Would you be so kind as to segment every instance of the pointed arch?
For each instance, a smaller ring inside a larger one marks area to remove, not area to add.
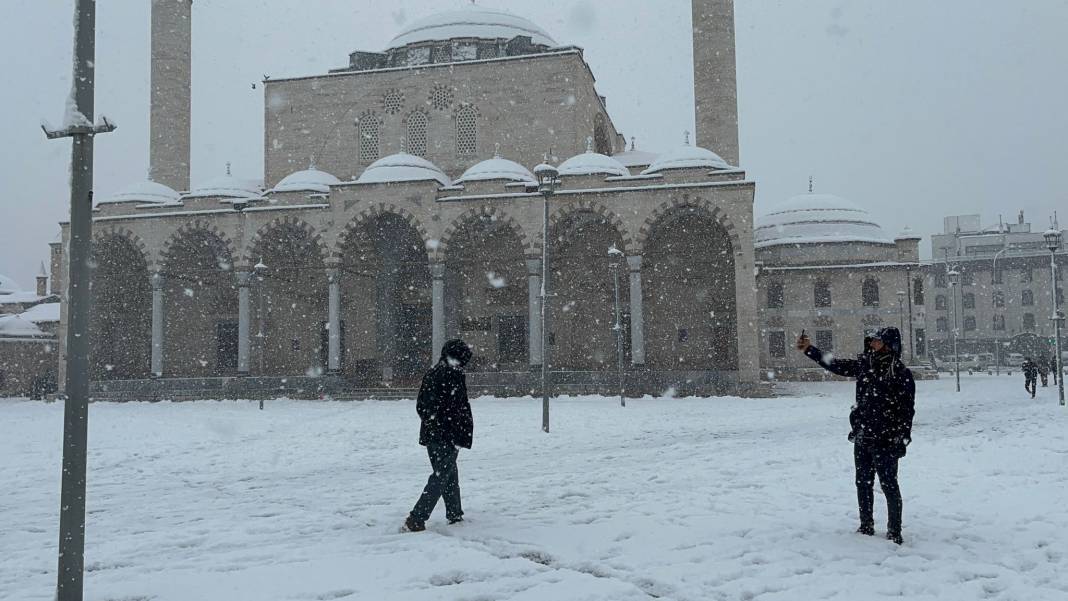
[[[340,261],[343,257],[343,250],[349,243],[353,235],[357,235],[367,224],[384,215],[393,215],[405,221],[419,236],[428,254],[436,254],[437,242],[431,240],[429,233],[420,220],[412,213],[406,209],[391,203],[377,203],[368,207],[359,213],[347,223],[338,237],[330,256],[333,261]]]
[[[250,241],[242,257],[242,263],[248,265],[254,264],[258,259],[258,254],[261,250],[266,236],[279,228],[285,228],[294,231],[299,231],[307,235],[317,253],[315,258],[324,262],[327,256],[326,249],[320,234],[309,224],[300,218],[287,216],[275,219],[260,227]]]
[[[613,228],[618,234],[623,246],[622,250],[629,254],[636,248],[630,230],[620,216],[600,203],[589,200],[577,201],[556,209],[549,216],[549,228],[550,234],[557,233],[563,224],[582,213],[587,213],[597,217]],[[541,253],[542,242],[540,236],[532,240],[530,248],[533,253]]]
[[[688,194],[659,204],[643,223],[639,230],[636,241],[637,250],[644,250],[655,230],[668,224],[672,220],[690,214],[702,213],[717,222],[724,230],[731,242],[732,248],[736,253],[742,250],[738,234],[734,224],[724,211],[707,201],[691,198]]]
[[[437,255],[444,256],[448,251],[448,247],[457,233],[473,223],[481,221],[491,221],[511,230],[521,242],[525,253],[531,249],[533,243],[532,238],[515,218],[502,209],[490,206],[483,206],[469,210],[450,222],[444,231],[437,245]]]

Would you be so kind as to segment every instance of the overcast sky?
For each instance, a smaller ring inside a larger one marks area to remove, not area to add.
[[[1005,2],[965,0],[737,0],[741,164],[757,183],[757,215],[805,188],[814,175],[817,191],[841,195],[867,207],[892,235],[907,224],[924,235],[940,231],[943,215],[978,212],[988,224],[1023,210],[1042,229],[1053,210],[1068,207],[1068,0]],[[263,98],[260,78],[322,73],[345,64],[350,50],[381,50],[400,25],[430,12],[462,5],[462,0],[195,0],[193,28],[193,184],[220,174],[229,160],[238,176],[263,177]],[[46,141],[38,127],[43,118],[58,124],[70,85],[73,0],[4,0],[0,39],[5,89],[1,96],[0,163],[0,272],[28,287],[68,211],[69,142]],[[481,5],[509,10],[541,24],[559,43],[583,46],[617,126],[645,150],[662,150],[681,142],[684,131],[694,129],[689,1],[676,0],[480,0]],[[119,124],[119,130],[97,139],[96,192],[103,196],[147,175],[149,1],[143,0],[98,1],[97,110]]]

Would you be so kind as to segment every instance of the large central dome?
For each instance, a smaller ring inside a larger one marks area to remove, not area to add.
[[[807,193],[791,198],[757,221],[754,231],[754,242],[757,249],[781,245],[843,243],[861,243],[892,246],[893,242],[865,209],[850,201],[834,195]]]
[[[402,29],[389,43],[387,50],[390,50],[417,43],[467,38],[496,40],[503,39],[507,40],[520,36],[530,36],[534,45],[555,46],[556,42],[541,28],[527,19],[502,11],[472,6],[466,8],[438,13],[414,21]]]

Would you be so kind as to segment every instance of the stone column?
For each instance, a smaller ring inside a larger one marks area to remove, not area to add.
[[[152,313],[151,322],[152,326],[151,337],[151,372],[153,377],[161,377],[163,373],[164,318],[163,292],[164,282],[164,277],[161,273],[157,272],[151,276],[152,292]]]
[[[338,373],[341,369],[341,304],[340,269],[332,268],[327,270],[329,287],[328,310],[328,369],[330,373]]]
[[[629,270],[630,292],[630,306],[631,310],[630,317],[632,365],[639,366],[645,364],[643,303],[641,271],[642,256],[627,256],[627,262]]]
[[[529,365],[534,366],[541,366],[543,360],[540,343],[542,334],[541,310],[542,262],[540,258],[527,258],[526,263],[528,274],[528,341]]]
[[[444,262],[431,262],[430,267],[432,278],[432,334],[431,365],[435,363],[445,343],[446,332],[445,327],[445,278],[446,268]]]
[[[248,375],[250,370],[250,288],[252,277],[251,271],[238,271],[236,275],[238,290],[239,311],[238,326],[238,375]]]

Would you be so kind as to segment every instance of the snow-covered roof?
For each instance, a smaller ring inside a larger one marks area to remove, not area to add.
[[[706,149],[691,145],[687,143],[661,155],[641,174],[646,175],[659,173],[665,170],[694,168],[711,169],[731,169],[730,165],[715,153]]]
[[[168,186],[149,180],[143,180],[132,184],[122,189],[118,192],[98,202],[99,205],[127,203],[150,204],[177,203],[180,199],[180,194]]]
[[[54,302],[37,304],[18,315],[23,319],[35,324],[44,323],[54,323],[60,321],[60,303]]]
[[[23,319],[21,315],[9,315],[0,318],[0,337],[4,338],[11,337],[24,337],[28,338],[37,337],[45,337],[47,334],[31,322],[27,320]]]
[[[378,160],[371,164],[358,179],[357,183],[388,183],[418,181],[436,181],[443,186],[448,186],[452,183],[446,174],[439,168],[429,161],[420,157],[405,153],[397,153]]]
[[[612,157],[623,165],[630,168],[635,167],[650,166],[660,155],[656,153],[645,151],[632,149],[625,152],[615,154]]]
[[[21,287],[12,279],[0,273],[0,294],[10,294],[22,291]]]
[[[895,241],[898,240],[919,240],[923,238],[914,232],[909,226],[905,226],[895,237]]]
[[[511,39],[518,36],[530,36],[534,44],[549,46],[558,45],[543,29],[526,19],[510,13],[498,10],[493,10],[472,5],[461,9],[436,13],[414,21],[406,26],[389,42],[387,50],[398,48],[411,44],[430,41],[441,41],[462,38],[493,39]]]
[[[195,188],[182,197],[187,198],[216,197],[239,198],[260,198],[263,192],[261,184],[257,181],[238,178],[228,173],[227,174],[214,178]]]
[[[569,158],[558,167],[559,175],[591,175],[626,176],[630,175],[629,169],[624,165],[614,158],[588,149],[585,153]]]
[[[536,183],[536,179],[530,171],[519,163],[496,156],[494,158],[482,161],[466,170],[455,184],[462,184],[467,182],[497,180],[506,180],[520,182]]]
[[[874,222],[867,211],[855,203],[835,195],[807,193],[792,197],[765,215],[757,218],[754,233],[754,245],[757,249],[780,245],[838,243],[846,242],[893,245],[879,224]]]
[[[296,172],[284,177],[270,192],[306,192],[329,193],[330,187],[341,183],[337,177],[314,167]]]
[[[38,295],[33,291],[16,291],[12,292],[0,294],[0,304],[33,304],[42,301],[45,297]]]

